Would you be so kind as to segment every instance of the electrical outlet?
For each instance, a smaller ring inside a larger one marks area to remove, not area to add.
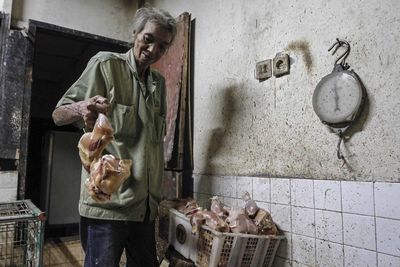
[[[275,77],[283,76],[284,75],[289,74],[290,70],[290,64],[289,55],[284,53],[278,53],[273,60],[273,73]]]
[[[261,61],[256,63],[255,78],[259,80],[260,81],[265,80],[271,77],[272,77],[272,60],[270,59],[266,59],[268,60]]]

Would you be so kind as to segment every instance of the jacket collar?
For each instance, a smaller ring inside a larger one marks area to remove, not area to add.
[[[126,60],[135,78],[139,81],[140,81],[137,70],[134,55],[134,49],[132,48],[127,52],[125,54]],[[154,92],[156,86],[155,82],[153,78],[153,73],[151,67],[149,67],[148,72],[147,80],[146,82],[148,86],[148,90],[152,93]]]

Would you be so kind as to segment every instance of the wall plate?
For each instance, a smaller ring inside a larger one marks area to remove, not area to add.
[[[268,60],[261,61],[256,63],[255,76],[255,78],[261,81],[269,78],[272,77],[272,60],[270,59],[266,59]]]
[[[282,76],[290,73],[290,64],[289,55],[284,53],[278,53],[273,60],[273,75],[276,77]]]

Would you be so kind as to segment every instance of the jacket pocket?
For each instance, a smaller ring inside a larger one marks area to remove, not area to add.
[[[137,135],[139,131],[139,121],[137,117],[137,109],[135,105],[131,105],[129,106],[115,103],[110,115],[112,125],[114,129],[114,136],[117,141],[122,141],[128,144],[131,144],[135,142]]]

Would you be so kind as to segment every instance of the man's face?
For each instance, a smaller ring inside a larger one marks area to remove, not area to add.
[[[158,25],[152,22],[147,22],[144,27],[142,31],[136,34],[136,39],[134,45],[134,55],[137,65],[142,68],[146,68],[152,64],[157,61],[164,55],[168,48],[172,40],[172,36],[170,32],[166,31],[165,29]]]

